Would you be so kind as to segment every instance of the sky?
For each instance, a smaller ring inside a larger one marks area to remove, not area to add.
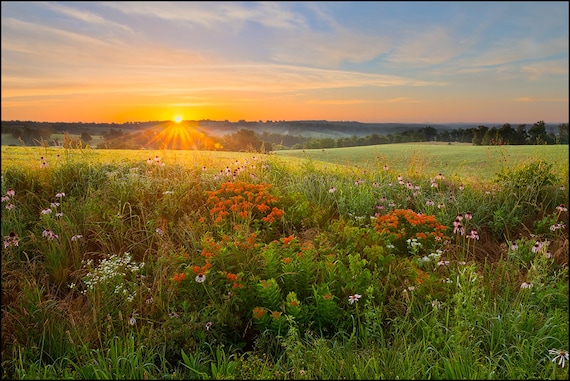
[[[537,123],[568,123],[569,115],[569,2],[188,2],[1,2],[1,100],[2,120],[116,123],[181,119],[239,121],[318,120],[390,123]]]

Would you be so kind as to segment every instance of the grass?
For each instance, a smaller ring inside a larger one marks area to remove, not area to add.
[[[269,155],[246,153],[180,151],[143,151],[2,147],[2,379],[410,379],[568,379],[568,255],[568,147],[486,147],[404,144],[319,151],[282,151]],[[507,158],[499,166],[480,166],[497,158]]]

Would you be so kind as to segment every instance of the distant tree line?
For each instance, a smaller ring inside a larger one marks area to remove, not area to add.
[[[257,132],[253,129],[241,128],[234,132],[214,137],[195,131],[188,135],[188,141],[183,144],[177,142],[171,146],[165,146],[165,139],[161,139],[156,129],[149,129],[145,127],[159,125],[165,122],[153,122],[120,124],[103,124],[110,129],[102,129],[101,125],[85,123],[82,130],[75,123],[73,130],[80,138],[70,138],[70,131],[64,130],[64,137],[62,142],[58,138],[52,139],[52,134],[59,133],[65,123],[57,124],[30,122],[2,122],[2,133],[9,133],[26,145],[57,145],[67,147],[83,147],[91,141],[93,132],[103,137],[103,142],[97,148],[138,149],[160,149],[164,148],[239,151],[268,151],[284,149],[321,149],[412,142],[425,142],[470,143],[474,145],[538,145],[569,144],[568,123],[559,124],[556,128],[551,126],[547,128],[545,122],[541,120],[530,126],[520,124],[513,128],[508,122],[499,127],[489,127],[482,125],[470,128],[438,129],[432,126],[410,129],[401,132],[384,134],[374,133],[365,136],[319,137],[310,137],[299,135],[283,134],[265,131]],[[257,122],[250,122],[253,128],[258,126]],[[334,128],[339,129],[335,123]],[[325,127],[329,124],[323,123]]]
[[[287,148],[298,149],[333,148],[412,142],[447,142],[470,143],[474,145],[538,145],[569,144],[568,123],[559,124],[557,134],[553,130],[547,131],[545,121],[538,121],[528,128],[526,124],[520,124],[515,128],[508,123],[499,128],[481,125],[475,128],[444,130],[439,131],[433,127],[429,126],[414,130],[410,130],[399,133],[382,135],[374,134],[363,137],[356,136],[336,138],[312,138],[261,133],[261,139],[271,143],[279,149]]]

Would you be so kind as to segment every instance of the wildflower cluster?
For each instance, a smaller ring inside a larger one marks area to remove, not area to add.
[[[103,298],[116,297],[121,301],[132,302],[136,296],[137,292],[133,284],[133,277],[136,277],[144,267],[145,262],[137,263],[133,261],[130,253],[124,253],[124,256],[112,255],[107,259],[103,259],[96,267],[92,259],[84,261],[85,265],[89,270],[83,281],[85,289],[80,292],[86,294],[90,293],[95,294],[99,293]],[[69,288],[75,288],[76,284],[71,284]]]
[[[387,214],[376,217],[375,221],[375,225],[378,232],[385,234],[392,244],[402,252],[406,251],[408,240],[415,239],[423,248],[427,249],[442,241],[445,237],[444,233],[447,227],[439,223],[435,216],[415,212],[409,209],[397,209]]]
[[[271,223],[283,216],[284,211],[272,205],[278,201],[278,198],[269,194],[270,184],[261,183],[256,184],[240,181],[222,183],[218,190],[208,192],[208,198],[207,202],[211,205],[210,213],[214,218],[214,223],[218,224],[230,219],[234,222],[239,222],[248,223],[259,218],[262,222]]]
[[[8,210],[11,210],[16,206],[11,202],[13,197],[15,196],[15,192],[14,189],[10,188],[9,188],[6,193],[6,194],[1,197],[1,199],[2,203],[6,202],[6,205],[5,203],[4,208]]]

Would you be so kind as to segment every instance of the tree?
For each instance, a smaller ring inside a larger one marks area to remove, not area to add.
[[[484,137],[488,130],[488,127],[481,125],[474,129],[473,130],[472,144],[475,145],[482,145],[482,142]]]
[[[501,141],[502,139],[502,143],[511,144],[515,143],[516,137],[516,132],[514,128],[508,123],[505,123],[498,131],[498,136]]]
[[[568,123],[563,123],[558,125],[558,135],[559,143],[562,144],[569,144],[569,127]]]
[[[92,136],[87,132],[83,132],[80,137],[80,138],[83,142],[87,143],[92,140]]]
[[[528,130],[529,140],[530,144],[536,145],[541,144],[546,144],[548,140],[547,139],[547,134],[546,129],[545,122],[541,120],[533,124],[533,126]]]
[[[526,124],[521,124],[517,127],[515,135],[515,144],[523,145],[528,143],[528,134],[526,128]]]

